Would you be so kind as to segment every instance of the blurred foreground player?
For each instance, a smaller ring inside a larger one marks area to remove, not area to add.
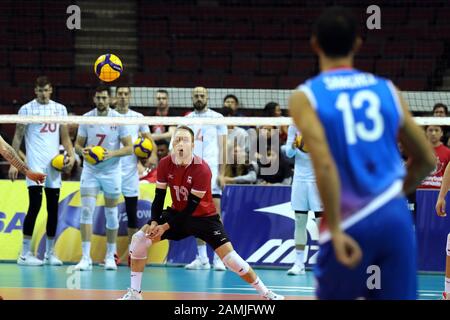
[[[236,273],[245,281],[253,286],[263,298],[270,300],[281,300],[285,297],[274,293],[266,287],[246,261],[241,258],[234,250],[227,236],[212,199],[211,186],[212,173],[208,165],[200,158],[193,155],[194,143],[194,133],[189,127],[181,126],[175,130],[173,141],[173,153],[161,160],[158,166],[155,198],[152,204],[151,220],[134,235],[130,246],[131,264],[131,287],[121,299],[126,300],[141,300],[141,281],[147,258],[148,248],[153,244],[165,239],[180,240],[190,236],[196,236],[209,244],[227,267]],[[172,207],[163,212],[164,201],[167,187],[169,187],[173,201]]]
[[[317,280],[317,295],[319,299],[355,299],[361,297],[368,299],[416,299],[417,278],[416,261],[416,243],[411,215],[404,194],[416,187],[433,168],[435,163],[434,154],[422,131],[415,123],[400,93],[389,80],[353,69],[353,56],[361,42],[356,32],[356,23],[350,12],[342,8],[329,8],[321,15],[315,25],[311,41],[312,46],[319,59],[321,73],[297,88],[290,98],[289,105],[291,114],[309,149],[316,175],[318,188],[324,205],[325,216],[321,226],[319,239],[320,247],[315,273]],[[367,271],[370,266],[377,266],[379,286],[367,285],[371,273]],[[406,172],[397,146],[397,137],[402,144],[409,159]]]
[[[446,207],[446,203],[445,198],[447,194],[450,187],[450,166],[447,166],[443,177],[440,191],[436,205],[436,212],[438,216],[442,217],[446,217],[447,215],[445,211]],[[443,295],[443,300],[450,300],[450,232],[447,236],[446,251],[446,262],[445,281],[445,285]]]

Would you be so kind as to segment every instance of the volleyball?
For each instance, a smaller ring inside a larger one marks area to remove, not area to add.
[[[148,139],[143,137],[139,137],[134,143],[133,147],[134,153],[137,157],[146,159],[149,158],[153,149],[153,145],[151,141],[151,140]]]
[[[301,135],[297,135],[296,140],[296,144],[298,149],[303,152],[306,153],[310,152],[308,150],[308,149],[305,145],[303,139]]]
[[[88,154],[84,156],[85,160],[89,163],[93,165],[97,164],[103,161],[104,157],[105,150],[103,147],[99,146],[95,146],[91,148],[90,147]]]
[[[105,54],[100,56],[99,56],[95,62],[94,67],[94,71],[99,78],[100,79],[105,82],[110,82],[115,80],[120,77],[123,70],[123,66],[120,58],[113,54]]]
[[[52,167],[58,171],[62,171],[62,170],[64,166],[65,159],[64,155],[60,154],[59,154],[52,159],[51,163]]]

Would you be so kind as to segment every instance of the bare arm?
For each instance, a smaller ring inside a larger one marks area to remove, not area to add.
[[[1,137],[0,138],[0,153],[11,165],[15,167],[22,173],[26,175],[29,170],[28,166],[22,161],[16,151]]]
[[[87,138],[82,136],[80,136],[78,135],[76,139],[75,146],[75,153],[79,155],[81,157],[83,157],[83,150],[85,149],[85,145]]]
[[[166,140],[170,140],[172,137],[172,136],[176,129],[176,126],[170,126],[168,131],[164,133],[152,133],[151,135],[155,141],[166,139]]]
[[[222,178],[225,174],[225,168],[227,160],[227,135],[221,135],[218,137],[219,141],[219,176],[222,176]]]
[[[426,139],[425,135],[418,125],[414,121],[409,110],[406,102],[398,90],[397,94],[398,94],[403,111],[404,117],[404,123],[399,133],[399,140],[401,143],[408,158],[407,169],[407,174],[404,181],[403,191],[407,194],[413,191],[433,169],[436,163],[436,159],[431,144]]]
[[[289,102],[290,113],[298,129],[301,131],[306,144],[310,147],[310,154],[316,176],[317,184],[327,218],[327,222],[331,233],[340,232],[340,198],[341,196],[340,183],[336,166],[332,158],[322,125],[317,117],[308,100],[302,92],[296,91],[291,96]]]
[[[61,143],[64,147],[65,150],[67,154],[67,161],[65,164],[65,170],[68,171],[72,168],[75,161],[74,151],[73,147],[68,131],[67,125],[61,125],[60,127]]]
[[[15,153],[21,153],[20,148],[25,132],[26,126],[23,124],[17,124],[12,144],[12,148],[17,152]],[[18,177],[18,170],[15,166],[11,165],[9,169],[8,175],[9,177],[12,181],[16,180]]]
[[[110,156],[119,157],[130,155],[131,155],[133,151],[132,148],[133,144],[131,138],[131,136],[127,136],[123,138],[121,138],[121,142],[123,146],[123,147],[117,150],[111,151],[109,151],[110,155]]]

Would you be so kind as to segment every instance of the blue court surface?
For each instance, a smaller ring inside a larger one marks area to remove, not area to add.
[[[129,273],[130,269],[125,266],[120,266],[117,271],[105,271],[101,266],[94,266],[93,271],[73,272],[73,265],[66,265],[59,267],[46,266],[40,267],[33,267],[19,266],[14,263],[0,263],[0,295],[6,300],[17,299],[31,300],[74,299],[79,300],[116,299],[121,296],[130,285]],[[186,270],[182,267],[151,266],[146,268],[143,278],[142,288],[144,299],[161,300],[246,300],[260,299],[255,290],[230,271],[221,272],[209,270]],[[304,276],[288,276],[285,269],[255,269],[258,275],[270,289],[286,296],[286,299],[314,299],[314,279],[312,271],[308,271]],[[433,300],[440,299],[443,288],[444,274],[419,274],[419,300]]]

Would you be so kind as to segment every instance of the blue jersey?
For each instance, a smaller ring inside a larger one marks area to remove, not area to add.
[[[332,156],[336,164],[341,184],[341,211],[342,225],[344,229],[364,218],[401,193],[405,171],[397,144],[397,136],[403,121],[403,112],[394,86],[390,81],[371,74],[352,69],[335,69],[320,73],[297,88],[304,92],[317,114],[323,126]]]

